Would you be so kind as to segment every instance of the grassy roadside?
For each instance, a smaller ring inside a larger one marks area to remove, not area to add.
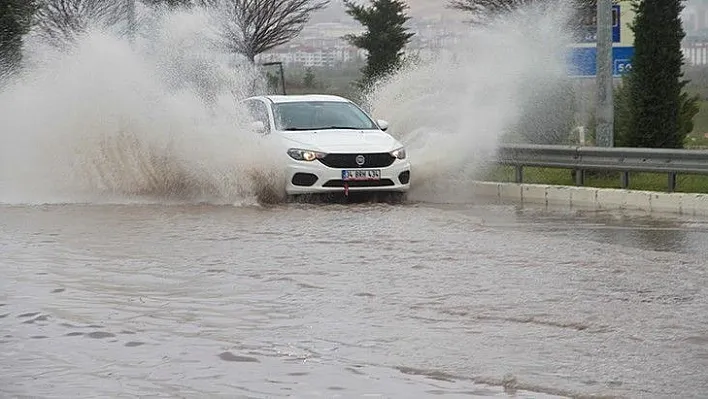
[[[528,167],[523,169],[523,182],[531,184],[566,185],[571,186],[575,185],[571,170],[562,169]],[[704,100],[700,102],[700,110],[694,119],[694,130],[686,139],[686,149],[708,149],[708,101]],[[667,174],[647,173],[631,173],[630,178],[630,189],[636,190],[666,192],[668,187],[668,178]],[[708,193],[708,176],[694,175],[682,175],[678,174],[676,192],[693,193]],[[621,173],[603,173],[602,176],[589,174],[586,176],[584,186],[600,188],[621,188]],[[487,170],[482,179],[487,181],[508,182],[514,182],[515,172],[513,167],[493,166]]]
[[[694,117],[694,128],[691,134],[687,137],[686,146],[688,148],[708,148],[708,101],[704,100],[700,102],[700,105],[699,113]]]
[[[564,185],[571,186],[575,185],[571,170],[547,168],[528,167],[523,169],[523,182],[530,184]],[[668,178],[667,174],[645,173],[631,173],[629,189],[635,190],[666,192],[668,187]],[[693,193],[708,193],[708,176],[692,175],[678,175],[676,192]],[[599,188],[621,188],[621,173],[606,173],[601,176],[594,176],[590,173],[586,176],[584,186]],[[502,182],[514,182],[515,172],[513,167],[501,166],[494,166],[487,170],[482,180]]]

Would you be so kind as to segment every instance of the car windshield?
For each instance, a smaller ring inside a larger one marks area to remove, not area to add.
[[[376,125],[368,116],[352,103],[335,101],[309,101],[305,102],[289,102],[273,104],[275,122],[278,130],[292,131],[307,130],[342,129],[370,130],[377,129]]]

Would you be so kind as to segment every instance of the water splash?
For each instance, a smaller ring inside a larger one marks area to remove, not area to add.
[[[390,131],[408,146],[413,164],[411,199],[440,202],[468,201],[472,194],[469,184],[491,160],[501,137],[514,131],[520,122],[527,105],[544,99],[535,94],[545,88],[567,82],[564,53],[567,44],[564,20],[571,14],[563,2],[539,7],[526,7],[507,15],[501,16],[485,27],[469,27],[469,33],[462,42],[443,49],[430,60],[411,64],[378,85],[367,97],[367,104],[376,117],[388,120],[391,127]]]
[[[133,45],[121,35],[92,27],[70,46],[56,48],[30,37],[26,53],[27,65],[19,77],[5,84],[0,93],[0,119],[3,123],[0,139],[0,203],[102,202],[140,199],[150,201],[199,201],[233,203],[265,193],[271,197],[280,182],[269,145],[248,129],[248,117],[237,101],[255,90],[256,72],[220,50],[217,35],[212,30],[209,15],[196,10],[148,15]]]
[[[58,49],[28,38],[27,66],[18,78],[0,87],[0,203],[102,202],[109,201],[198,201],[232,203],[255,197],[279,202],[284,181],[269,146],[248,129],[247,119],[237,100],[259,89],[266,83],[255,79],[256,72],[223,50],[211,16],[197,9],[178,12],[149,12],[141,14],[141,24],[133,45],[116,28],[116,33],[93,26],[70,47]],[[391,122],[391,132],[406,144],[414,164],[412,200],[443,202],[469,201],[470,183],[490,160],[501,136],[516,128],[527,103],[537,101],[537,92],[565,79],[563,52],[566,44],[563,24],[568,11],[560,3],[557,7],[529,8],[504,16],[485,28],[471,28],[465,42],[446,48],[432,60],[411,65],[381,84],[366,99],[375,116]]]

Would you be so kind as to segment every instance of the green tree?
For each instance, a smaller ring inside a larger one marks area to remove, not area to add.
[[[680,18],[685,0],[634,0],[633,5],[636,12],[636,18],[632,27],[635,34],[635,49],[632,72],[626,80],[627,111],[631,116],[623,136],[620,140],[624,146],[659,148],[682,148],[686,137],[692,128],[692,119],[698,111],[696,97],[690,97],[682,91],[688,82],[683,79],[682,67],[685,62],[681,50],[681,42],[685,35]]]
[[[315,77],[314,73],[312,69],[308,67],[305,72],[305,74],[303,80],[303,84],[305,88],[314,88],[315,86]]]
[[[279,76],[275,74],[270,72],[266,72],[266,76],[269,94],[277,94],[281,92],[280,88],[281,84],[281,80]]]
[[[0,74],[8,71],[12,68],[17,66],[21,60],[22,52],[23,36],[30,30],[34,12],[36,11],[37,3],[33,0],[0,0]]]
[[[614,102],[614,124],[613,126],[614,146],[619,147],[625,147],[629,146],[628,137],[628,133],[631,128],[632,119],[629,84],[629,80],[628,76],[625,76],[621,84],[615,87],[613,96]]]
[[[362,69],[363,77],[359,83],[361,87],[366,87],[374,81],[394,71],[401,66],[403,59],[403,49],[414,35],[404,25],[410,18],[404,12],[409,8],[405,3],[399,0],[373,0],[371,6],[367,7],[355,4],[349,0],[345,0],[346,12],[366,28],[366,32],[360,35],[348,35],[344,38],[351,44],[368,52],[366,66]]]

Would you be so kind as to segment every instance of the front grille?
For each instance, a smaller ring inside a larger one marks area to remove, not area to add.
[[[382,179],[380,180],[375,180],[353,181],[347,181],[349,188],[366,187],[380,187],[393,186],[394,182],[389,179]],[[328,180],[322,187],[344,187],[344,180]]]
[[[395,161],[395,157],[388,153],[369,153],[359,154],[353,153],[355,154],[328,154],[319,160],[320,162],[329,167],[334,168],[358,168],[387,167],[391,165]],[[360,155],[364,157],[364,163],[361,165],[357,165],[356,158]]]

